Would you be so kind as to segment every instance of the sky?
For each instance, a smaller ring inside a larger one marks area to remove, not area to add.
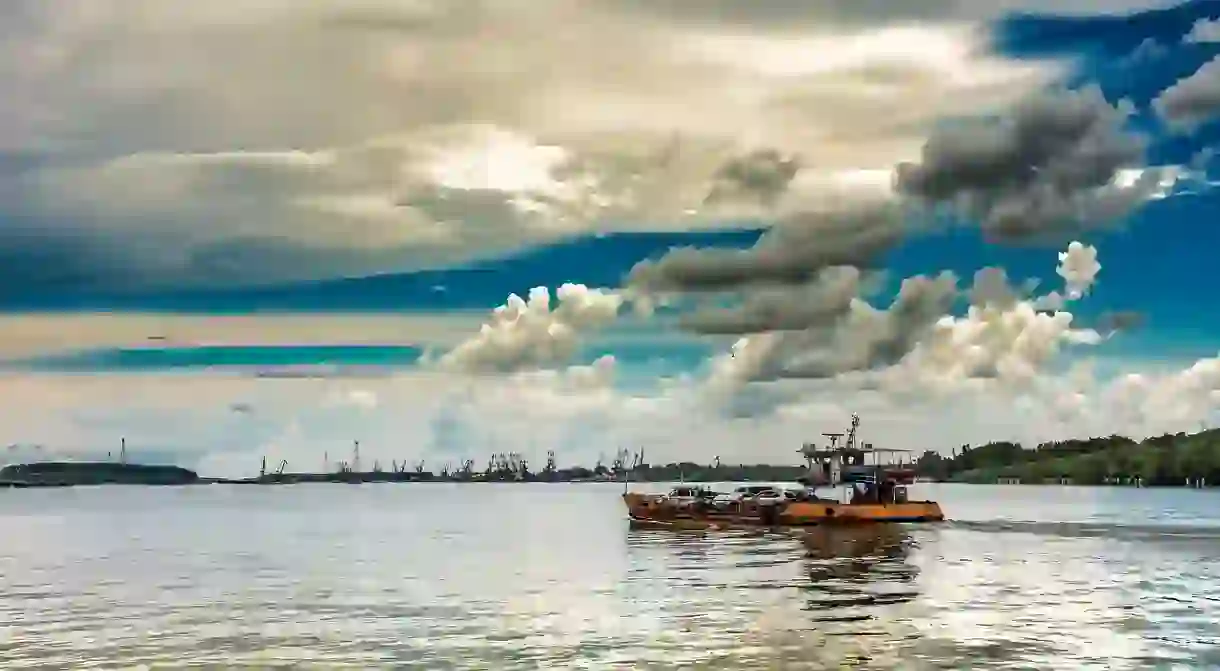
[[[233,0],[221,4],[125,0],[67,3],[9,0],[0,11],[0,436],[8,460],[105,457],[125,438],[130,459],[192,466],[209,475],[252,474],[262,459],[309,471],[344,458],[358,439],[364,463],[423,460],[431,468],[513,451],[540,465],[549,449],[568,466],[643,447],[650,461],[797,462],[797,449],[861,415],[864,441],[919,452],[998,440],[1039,441],[1119,433],[1137,437],[1210,427],[1220,403],[1220,314],[1211,309],[1220,209],[1220,2],[944,0],[916,3],[753,0]]]

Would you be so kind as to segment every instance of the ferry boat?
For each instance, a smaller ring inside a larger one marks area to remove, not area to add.
[[[632,525],[638,527],[686,529],[704,529],[734,526],[795,526],[944,521],[944,516],[938,502],[909,500],[907,487],[915,482],[915,472],[910,466],[884,461],[884,457],[907,452],[903,450],[881,449],[858,442],[860,417],[854,413],[843,445],[838,443],[844,433],[825,433],[830,445],[823,449],[808,443],[799,451],[806,460],[808,473],[798,481],[802,488],[795,490],[772,487],[755,496],[723,497],[704,490],[699,496],[690,496],[690,485],[683,485],[669,494],[659,495],[625,491],[622,496]],[[821,489],[833,489],[833,494],[819,495]],[[728,505],[716,505],[723,500],[729,501]]]

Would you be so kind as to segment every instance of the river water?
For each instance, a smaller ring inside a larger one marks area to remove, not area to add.
[[[172,668],[654,669],[1107,669],[1220,667],[1220,491],[921,485],[912,494],[938,499],[953,522],[936,525],[786,532],[676,533],[627,530],[617,485],[320,484],[273,487],[209,486],[178,488],[111,487],[0,491],[0,669]]]

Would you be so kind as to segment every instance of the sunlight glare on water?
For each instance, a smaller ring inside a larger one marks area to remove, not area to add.
[[[76,669],[168,664],[233,668],[622,669],[839,669],[1211,668],[1220,665],[1220,491],[921,485],[914,494],[940,500],[952,522],[938,525],[772,532],[681,533],[627,530],[620,499],[621,485],[513,485],[379,484],[252,487],[220,485],[179,488],[117,487],[0,491],[0,669]]]

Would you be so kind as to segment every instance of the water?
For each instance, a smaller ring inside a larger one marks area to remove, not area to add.
[[[1220,491],[924,485],[915,494],[937,498],[954,522],[936,526],[790,532],[684,533],[627,531],[616,485],[514,485],[383,484],[264,487],[104,488],[0,491],[0,669],[185,668],[654,669],[1037,669],[1216,668],[1220,662]]]

